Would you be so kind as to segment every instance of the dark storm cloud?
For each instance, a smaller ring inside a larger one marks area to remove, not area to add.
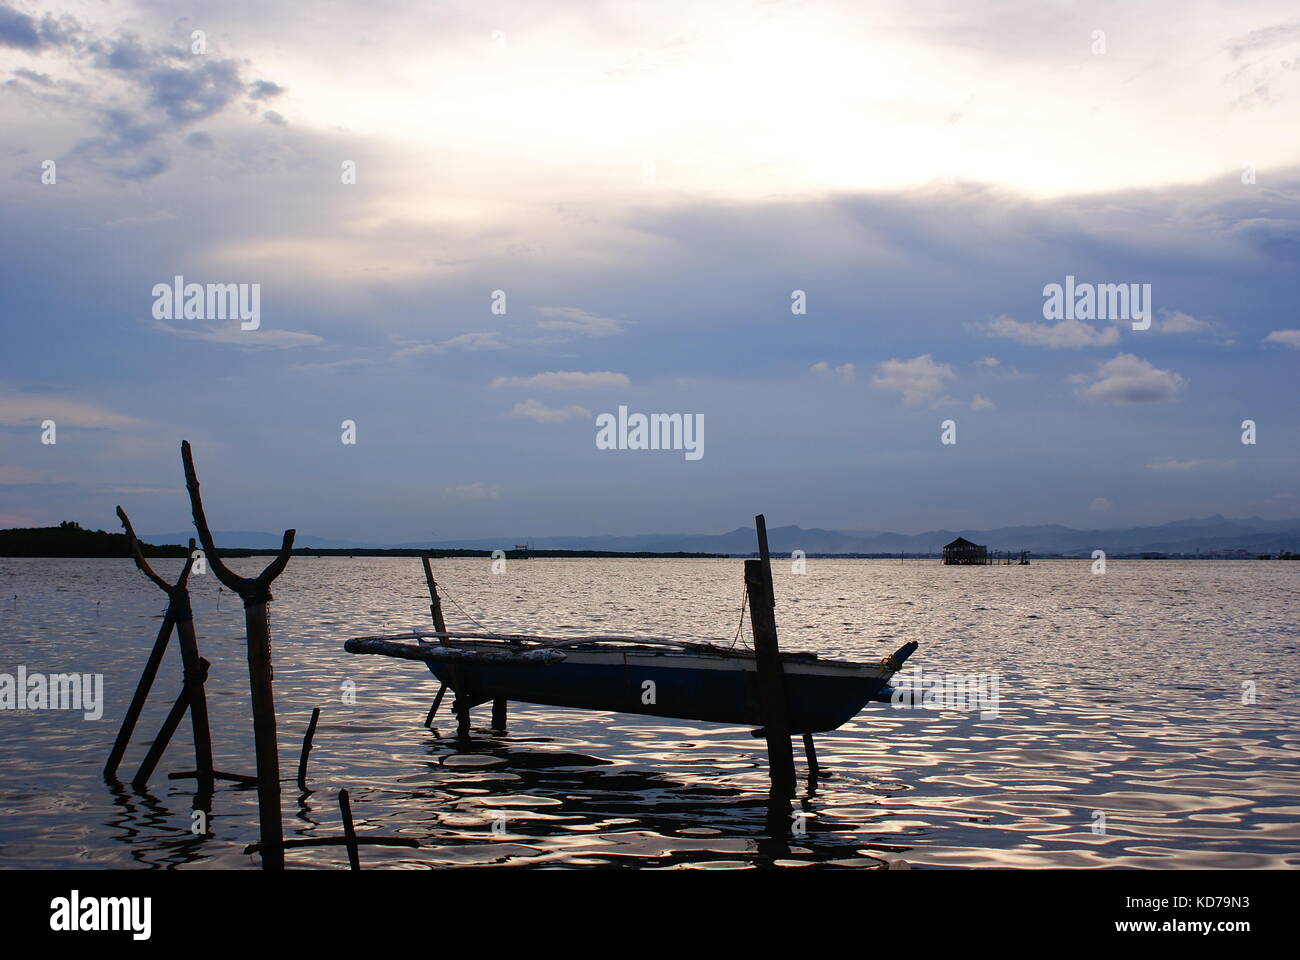
[[[60,92],[59,105],[85,114],[98,132],[76,143],[72,155],[91,160],[118,180],[140,180],[156,176],[172,166],[165,145],[172,135],[218,114],[243,96],[263,102],[283,92],[284,88],[270,80],[246,81],[242,75],[243,62],[190,52],[189,48],[163,43],[150,43],[127,31],[110,37],[93,37],[72,17],[36,19],[0,4],[0,44],[38,55],[61,57],[66,63],[125,81],[132,98],[125,102],[95,85],[56,80],[26,68],[15,71],[16,76]],[[188,140],[189,145],[210,145],[210,140]],[[283,121],[277,114],[272,123]]]
[[[34,21],[31,17],[0,4],[0,45],[21,49],[36,49],[43,45]]]

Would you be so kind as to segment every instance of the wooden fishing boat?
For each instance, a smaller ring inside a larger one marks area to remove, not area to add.
[[[751,733],[766,739],[773,796],[793,797],[796,782],[790,735],[801,735],[808,764],[809,788],[813,789],[820,771],[812,734],[838,729],[871,701],[891,701],[894,693],[888,682],[918,646],[912,641],[874,664],[825,659],[813,653],[782,653],[778,645],[773,584],[764,516],[755,517],[760,559],[744,560],[747,607],[752,628],[753,650],[735,649],[737,640],[712,642],[658,637],[608,636],[547,637],[523,634],[451,632],[446,627],[428,553],[422,556],[435,630],[353,638],[345,643],[346,651],[424,661],[442,684],[424,722],[430,727],[447,688],[454,691],[458,738],[470,737],[470,709],[491,700],[493,730],[505,730],[507,701],[756,727]]]
[[[345,644],[346,651],[425,661],[433,675],[457,694],[458,712],[488,701],[517,701],[544,705],[760,727],[764,724],[756,653],[716,643],[661,638],[602,636],[559,638],[528,635],[483,634],[415,631],[396,635],[353,638]],[[822,733],[842,726],[871,701],[889,701],[894,691],[887,682],[918,646],[912,642],[874,664],[824,659],[814,653],[779,653],[788,733]]]

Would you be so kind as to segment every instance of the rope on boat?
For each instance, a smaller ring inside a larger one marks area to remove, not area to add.
[[[490,628],[468,613],[465,609],[447,589],[444,583],[439,583],[439,588],[442,594],[446,595],[465,617],[485,631],[491,632]]]
[[[551,638],[532,635],[506,634],[497,633],[470,614],[447,589],[445,583],[438,583],[439,591],[449,599],[464,616],[484,631],[483,635],[429,632],[425,634],[415,633],[398,636],[406,638],[421,638],[426,635],[440,638],[489,639],[521,642],[540,642],[550,646],[568,645],[577,642],[605,642],[646,643],[652,645],[669,645],[685,647],[694,647],[717,650],[722,648],[715,644],[683,641],[672,638],[650,638],[600,635],[570,638]],[[743,595],[737,632],[727,650],[734,650],[744,623],[747,605],[747,595]]]
[[[742,591],[741,606],[739,620],[736,634],[729,649],[734,648],[740,637],[743,627],[748,604],[747,599],[747,591]],[[750,645],[746,644],[747,648]]]

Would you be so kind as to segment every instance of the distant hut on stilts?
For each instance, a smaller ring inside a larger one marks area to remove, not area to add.
[[[988,552],[986,546],[976,544],[961,537],[959,537],[944,546],[942,551],[944,564],[974,565],[983,565],[988,563]]]

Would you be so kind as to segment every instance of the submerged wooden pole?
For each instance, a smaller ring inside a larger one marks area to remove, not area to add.
[[[138,538],[125,511],[119,505],[116,510],[130,545],[135,566],[167,594],[169,601],[164,623],[141,678],[105,770],[106,777],[112,778],[115,774],[141,710],[150,690],[172,629],[177,631],[183,666],[184,680],[182,695],[176,705],[184,704],[191,716],[196,760],[196,774],[200,791],[210,793],[214,788],[211,741],[203,683],[207,669],[199,655],[187,582],[194,565],[194,539],[189,540],[190,553],[176,582],[171,584],[161,578],[146,561]],[[154,742],[160,753],[153,755],[153,750],[134,782],[146,782],[171,737],[171,731]]]
[[[446,632],[446,626],[437,589],[437,585],[432,573],[429,554],[425,552],[420,555],[430,597],[430,608],[432,620],[438,632]]]
[[[291,556],[295,530],[286,530],[277,557],[255,578],[240,577],[226,567],[219,556],[203,507],[198,479],[189,442],[185,440],[180,447],[194,524],[207,556],[209,567],[220,582],[240,596],[244,602],[250,689],[252,703],[257,775],[261,853],[264,870],[282,870],[284,865],[283,833],[279,763],[273,688],[273,675],[268,608],[271,597],[270,586],[286,567]]]
[[[351,870],[360,870],[359,853],[357,839],[351,813],[349,793],[346,789],[339,792],[339,801],[343,822],[345,838]]]
[[[422,566],[430,598],[430,609],[432,621],[437,631],[441,633],[446,633],[446,626],[435,579],[433,578],[429,552],[422,552],[421,556]],[[425,718],[424,724],[425,728],[432,728],[432,722],[442,701],[446,688],[446,684],[440,684],[438,691]]]
[[[195,765],[198,789],[203,792],[210,792],[214,789],[213,760],[209,722],[204,684],[207,672],[207,662],[200,657],[198,649],[188,592],[184,590],[173,602],[179,604],[176,623],[186,686],[190,693],[189,708],[195,752]]]
[[[307,789],[306,776],[309,755],[320,714],[320,708],[314,708],[312,713],[302,746],[297,773],[297,784],[304,793]]]
[[[425,728],[431,728],[433,720],[441,704],[447,688],[445,684],[441,684],[426,717],[424,724]]]
[[[174,626],[169,605],[168,612],[161,625],[152,650],[140,677],[135,693],[126,713],[104,770],[105,779],[114,779],[156,675]]]
[[[764,516],[759,514],[756,519],[761,559],[744,561],[745,579],[756,660],[759,702],[769,757],[769,770],[773,793],[789,797],[795,794],[795,771],[786,710],[783,671],[780,657],[774,610],[774,595]]]
[[[458,694],[456,699],[453,703],[453,712],[457,718],[457,737],[462,740],[470,738],[470,707],[462,695]]]
[[[817,758],[814,741],[811,733],[805,732],[802,736],[805,755],[808,765],[809,785],[810,789],[814,787],[821,774],[820,767]]]
[[[187,676],[181,692],[178,696],[131,784],[139,789],[146,787],[150,778],[187,710],[192,710],[193,703],[196,689],[201,689],[210,665],[206,660],[200,658],[196,672],[192,680]],[[209,768],[207,774],[209,785],[212,778],[212,772]],[[205,792],[211,792],[210,785]]]
[[[267,599],[245,598],[247,645],[247,659],[252,703],[258,789],[258,801],[264,868],[269,869],[283,869],[280,773],[273,688],[273,674],[267,603]]]

